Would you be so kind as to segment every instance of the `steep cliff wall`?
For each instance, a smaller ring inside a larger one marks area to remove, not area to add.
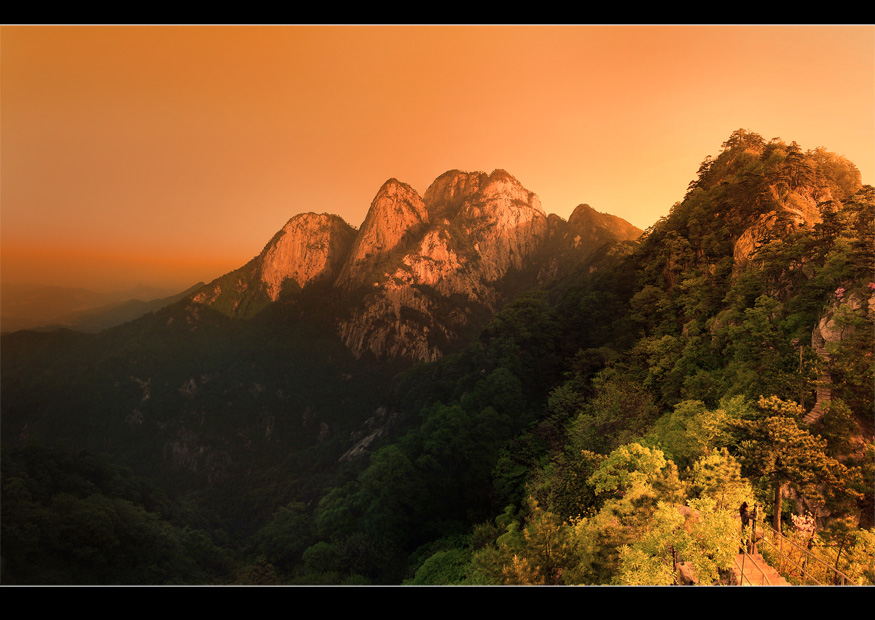
[[[248,318],[279,299],[284,291],[291,295],[315,281],[329,282],[339,300],[334,307],[338,335],[356,356],[369,354],[381,359],[434,360],[475,320],[496,310],[504,300],[499,290],[508,275],[539,266],[545,260],[552,263],[552,272],[543,271],[543,280],[559,272],[559,264],[568,266],[585,259],[593,249],[610,240],[634,239],[641,231],[626,222],[581,205],[568,222],[551,215],[551,226],[537,196],[504,170],[471,173],[452,169],[438,177],[421,196],[409,185],[391,178],[379,189],[358,232],[334,215],[307,213],[293,217],[250,263],[204,286],[191,299],[233,317]]]
[[[303,287],[313,280],[332,280],[337,276],[355,237],[355,230],[336,215],[305,213],[294,216],[267,244],[261,253],[244,266],[221,277],[206,285],[191,298],[193,302],[209,306],[233,317],[244,318],[252,316],[268,304],[277,300],[285,287]]]

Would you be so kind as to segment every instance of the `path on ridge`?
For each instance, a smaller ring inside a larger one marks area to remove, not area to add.
[[[812,336],[812,345],[819,357],[824,361],[823,370],[818,378],[816,400],[814,407],[803,418],[803,422],[809,425],[813,424],[819,420],[825,413],[824,406],[825,402],[831,400],[831,377],[827,370],[830,358],[830,355],[825,346],[825,342],[820,330],[816,326]]]

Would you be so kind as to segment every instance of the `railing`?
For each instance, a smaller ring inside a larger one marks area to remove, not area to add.
[[[772,528],[769,524],[752,516],[751,521],[753,528],[753,540],[757,542],[756,533],[756,524],[759,523],[763,535],[761,540],[768,545],[775,557],[773,567],[788,579],[806,585],[858,585],[847,575],[836,567],[831,565],[808,549],[797,544]]]
[[[748,585],[771,585],[771,582],[763,569],[749,553],[745,550],[743,550],[741,563],[738,562],[738,558],[735,559],[735,565],[740,569],[740,585],[743,585],[746,580]],[[760,574],[760,583],[758,584],[753,583],[748,575],[745,571],[745,564],[749,560]]]

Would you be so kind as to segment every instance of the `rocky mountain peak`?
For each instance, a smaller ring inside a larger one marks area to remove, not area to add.
[[[442,355],[440,342],[452,341],[468,323],[471,310],[459,308],[460,299],[471,307],[494,309],[499,301],[496,284],[513,269],[522,270],[532,260],[546,238],[547,222],[537,197],[503,169],[491,173],[451,170],[436,178],[421,200],[414,190],[393,180],[383,186],[375,199],[339,281],[348,290],[364,286],[368,292],[362,307],[340,322],[341,338],[357,356],[369,351],[378,357],[402,357],[429,360]],[[439,322],[434,320],[435,315],[445,317]]]
[[[277,301],[282,291],[289,286],[303,287],[311,281],[335,279],[355,237],[355,230],[337,215],[303,213],[293,217],[266,245],[261,253],[242,267],[226,274],[204,286],[192,296],[192,302],[209,306],[231,317],[248,317],[265,307],[268,303]]]
[[[410,186],[390,177],[376,194],[358,232],[339,217],[325,214],[306,213],[293,217],[249,264],[210,283],[193,296],[192,302],[204,304],[235,318],[253,316],[286,292],[290,294],[317,279],[331,283],[340,295],[351,296],[347,307],[336,318],[339,337],[357,357],[369,352],[378,358],[433,360],[443,354],[445,346],[468,328],[473,316],[482,316],[498,308],[532,274],[513,281],[514,275],[538,269],[548,253],[553,262],[576,264],[587,257],[593,243],[600,244],[621,226],[611,226],[613,219],[634,228],[622,221],[586,208],[574,220],[603,222],[594,236],[582,229],[577,234],[573,252],[562,249],[568,246],[568,223],[554,215],[551,219],[562,227],[559,246],[548,242],[548,219],[537,196],[506,171],[498,168],[491,173],[451,170],[437,177],[422,197]],[[618,238],[630,238],[619,231]]]
[[[451,220],[457,216],[464,202],[479,192],[481,187],[489,177],[486,173],[480,172],[469,173],[458,170],[452,170],[442,174],[429,186],[424,195],[424,200],[433,221],[438,222],[441,218]]]
[[[481,191],[483,198],[487,200],[498,197],[527,206],[541,215],[546,216],[539,199],[535,193],[528,190],[514,177],[504,170],[496,168],[488,177]]]
[[[456,223],[464,229],[464,234],[481,260],[482,277],[488,281],[495,281],[501,278],[511,269],[521,269],[526,259],[534,254],[547,236],[547,219],[536,194],[528,190],[516,179],[505,171],[499,169],[482,179],[479,191],[467,199],[460,210]]]
[[[601,239],[635,240],[642,234],[642,230],[619,217],[597,211],[587,204],[579,204],[570,216],[568,222],[569,228],[573,234]]]
[[[338,281],[343,286],[348,287],[367,284],[373,270],[386,260],[387,256],[415,232],[429,222],[428,212],[422,199],[413,188],[393,178],[385,182],[373,200],[364,222],[352,246]]]
[[[768,211],[758,215],[734,241],[734,272],[739,273],[750,261],[752,256],[761,245],[771,239],[784,237],[799,228],[813,226],[821,221],[819,204],[829,202],[840,202],[860,189],[861,185],[859,172],[854,165],[845,159],[820,149],[803,153],[799,149],[787,148],[788,153],[777,170],[767,170],[763,180],[759,201],[771,207]]]
[[[290,279],[302,287],[312,280],[334,278],[339,272],[355,237],[355,230],[338,216],[327,214],[304,213],[291,218],[266,247],[260,256],[260,277],[272,301],[276,301],[285,281]]]
[[[481,214],[475,209],[483,203],[495,200],[514,201],[521,205],[526,205],[537,212],[546,216],[536,195],[528,190],[514,177],[503,169],[496,169],[490,174],[483,172],[465,172],[458,170],[451,170],[441,175],[429,186],[424,195],[424,201],[434,222],[441,218],[451,220],[461,217],[470,219]]]
[[[585,225],[585,223],[590,222],[600,214],[588,204],[583,203],[577,206],[569,217],[569,224],[576,226]]]

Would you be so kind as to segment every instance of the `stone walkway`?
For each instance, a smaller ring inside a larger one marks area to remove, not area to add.
[[[824,339],[819,329],[815,328],[812,337],[812,345],[818,355],[823,361],[823,366],[824,370],[818,379],[817,386],[816,402],[813,408],[804,416],[803,421],[809,425],[813,424],[823,416],[824,412],[824,405],[825,401],[829,401],[831,397],[831,377],[825,369],[828,367],[830,356],[826,349]]]
[[[773,568],[767,564],[762,555],[758,553],[750,554],[749,556],[739,553],[736,558],[736,566],[740,568],[743,566],[744,580],[743,578],[740,585],[760,585],[783,586],[791,585]]]

